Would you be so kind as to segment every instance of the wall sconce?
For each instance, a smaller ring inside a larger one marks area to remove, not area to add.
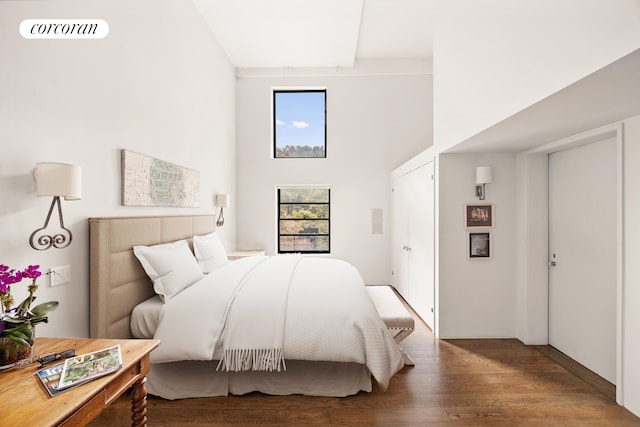
[[[43,196],[53,196],[51,205],[43,227],[36,230],[32,233],[29,239],[30,246],[34,249],[39,250],[44,250],[54,247],[60,249],[69,246],[72,240],[72,233],[64,225],[60,197],[64,197],[67,200],[77,200],[81,199],[81,167],[64,163],[44,162],[37,164],[33,175],[36,182],[36,195],[40,197]],[[60,228],[64,231],[53,235],[49,234],[43,234],[34,241],[37,235],[44,231],[48,226],[53,210],[57,204]]]
[[[215,205],[220,208],[218,218],[216,224],[219,228],[224,225],[224,221],[223,208],[228,208],[230,205],[230,196],[227,194],[217,194],[215,198]]]
[[[485,200],[485,184],[492,183],[492,168],[489,166],[482,166],[476,168],[476,196],[480,200]]]

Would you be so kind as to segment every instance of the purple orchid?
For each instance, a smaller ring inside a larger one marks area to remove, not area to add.
[[[30,265],[22,270],[13,269],[3,264],[0,267],[0,337],[6,337],[19,345],[31,347],[34,343],[33,327],[40,323],[46,323],[48,319],[48,313],[56,309],[58,305],[58,301],[50,301],[31,307],[36,298],[35,293],[39,287],[35,280],[43,274],[39,271],[40,265]],[[20,282],[26,278],[32,279],[27,288],[29,294],[22,302],[14,306],[14,299],[11,293],[11,285]]]
[[[22,278],[30,278],[34,279],[40,276],[41,276],[41,272],[39,270],[40,265],[29,265],[26,269],[22,271]]]
[[[23,272],[11,268],[5,265],[0,265],[0,293],[7,293],[10,285],[21,281],[23,277]],[[29,270],[29,274],[33,274],[37,273],[39,277],[40,273],[36,271],[39,266],[34,266],[36,267],[35,272],[31,269]],[[28,267],[34,267],[33,265]]]

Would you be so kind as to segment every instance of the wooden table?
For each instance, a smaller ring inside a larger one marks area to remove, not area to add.
[[[35,343],[35,356],[75,348],[78,355],[120,344],[123,361],[123,367],[114,373],[75,387],[53,397],[49,395],[36,375],[39,364],[36,362],[22,369],[12,369],[0,373],[0,424],[19,426],[69,426],[86,425],[128,389],[132,386],[132,426],[146,426],[146,389],[144,385],[149,368],[149,354],[160,342],[156,340],[121,339],[38,338]]]

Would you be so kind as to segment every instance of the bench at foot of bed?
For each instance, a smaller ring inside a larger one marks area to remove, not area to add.
[[[414,319],[392,287],[386,286],[365,286],[378,312],[394,339],[398,344],[413,332],[414,328]],[[404,359],[406,365],[414,365],[415,363],[407,353],[401,349]]]

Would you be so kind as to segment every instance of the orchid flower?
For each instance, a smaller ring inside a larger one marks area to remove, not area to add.
[[[13,340],[19,342],[23,341],[27,344],[32,344],[33,338],[30,336],[31,326],[48,321],[47,314],[51,311],[56,309],[58,305],[58,301],[50,301],[31,308],[32,303],[36,299],[35,292],[39,288],[35,280],[43,274],[39,271],[40,265],[30,265],[23,270],[16,270],[2,264],[0,268],[0,309],[0,336],[7,336]],[[11,291],[11,285],[20,282],[23,278],[28,278],[32,279],[28,289],[29,294],[26,299],[13,308],[14,301]],[[26,336],[25,328],[29,328],[29,336]]]

